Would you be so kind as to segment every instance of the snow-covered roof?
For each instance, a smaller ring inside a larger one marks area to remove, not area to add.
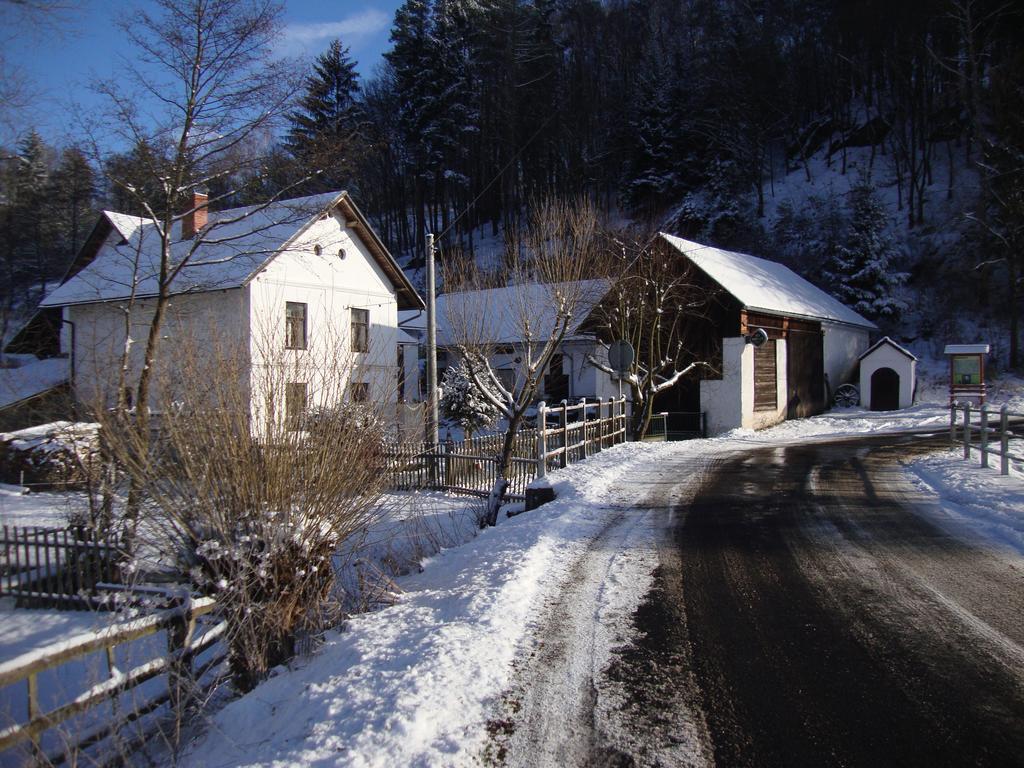
[[[437,297],[437,339],[439,345],[450,345],[461,339],[498,344],[513,344],[524,341],[524,330],[528,321],[534,339],[546,339],[557,320],[554,297],[559,293],[578,293],[579,300],[566,337],[572,337],[610,288],[612,283],[605,278],[572,283],[542,284],[537,283],[512,285],[490,289],[443,294]]]
[[[990,351],[990,344],[948,344],[944,350],[944,354],[950,355],[953,354],[988,354]]]
[[[307,197],[209,213],[208,224],[201,242],[180,238],[180,222],[174,225],[171,248],[171,264],[189,261],[173,281],[172,292],[176,294],[240,288],[324,212],[341,204],[374,257],[395,285],[401,306],[413,307],[422,306],[422,302],[403,273],[345,192],[332,192]],[[103,213],[121,237],[121,242],[104,244],[94,259],[44,299],[42,308],[125,299],[130,296],[143,297],[156,295],[158,288],[161,242],[157,225],[153,220],[112,212]]]
[[[69,369],[68,360],[64,358],[52,358],[41,360],[33,359],[17,368],[0,368],[0,408],[5,408],[39,395],[67,382],[69,377]]]
[[[662,238],[691,261],[703,272],[739,301],[746,309],[788,316],[830,321],[871,329],[877,328],[873,323],[781,264],[761,258],[704,245],[661,232]]]
[[[919,359],[905,348],[894,341],[890,337],[885,336],[872,345],[858,357],[858,360],[862,360],[879,348],[884,345],[890,346],[913,361],[917,361]]]

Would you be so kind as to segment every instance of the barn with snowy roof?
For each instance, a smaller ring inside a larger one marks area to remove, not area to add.
[[[867,350],[874,324],[778,262],[701,244],[663,233],[659,237],[662,244],[696,267],[697,276],[715,296],[709,331],[712,372],[688,386],[679,387],[657,405],[661,411],[703,411],[706,415],[708,434],[716,434],[736,428],[763,428],[790,418],[804,417],[825,411],[833,389],[854,379],[860,354]]]
[[[167,388],[203,385],[176,368],[180,354],[207,354],[213,360],[228,354],[251,374],[250,390],[254,418],[267,407],[292,416],[312,407],[332,405],[321,401],[322,393],[344,391],[353,399],[394,400],[400,375],[397,363],[404,336],[398,328],[398,310],[423,308],[420,297],[347,192],[334,192],[257,206],[207,212],[205,195],[196,194],[190,212],[178,218],[169,237],[173,280],[160,361],[165,368],[158,380]],[[90,408],[113,402],[121,386],[131,386],[138,373],[158,289],[164,238],[156,220],[104,211],[61,284],[42,301],[41,313],[59,314],[59,349],[69,357],[75,398]],[[288,371],[280,403],[261,402],[256,379],[271,365]],[[328,369],[347,380],[342,386],[327,386],[320,380]],[[127,381],[121,375],[121,363],[128,348]],[[226,364],[210,375],[230,375]]]

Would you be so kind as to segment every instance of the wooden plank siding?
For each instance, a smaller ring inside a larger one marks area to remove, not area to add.
[[[777,360],[776,339],[769,339],[765,344],[754,349],[754,411],[774,411],[778,406],[777,375]]]

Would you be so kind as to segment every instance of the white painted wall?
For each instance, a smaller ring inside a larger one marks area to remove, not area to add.
[[[710,437],[736,428],[759,429],[777,424],[786,418],[787,364],[787,346],[784,340],[776,340],[777,388],[776,409],[769,411],[754,411],[754,347],[746,343],[743,337],[723,339],[723,359],[722,378],[718,380],[705,379],[700,382],[700,395],[701,409],[707,412],[707,430]]]
[[[745,342],[744,337],[723,338],[722,359],[722,378],[717,380],[705,379],[700,382],[700,408],[706,412],[708,436],[712,436],[744,426],[744,415],[753,413],[753,347]]]
[[[164,320],[149,406],[159,411],[170,396],[182,386],[203,387],[207,376],[222,375],[233,368],[239,372],[248,366],[248,327],[239,320],[247,315],[245,291],[237,289],[172,297]],[[107,407],[115,403],[126,340],[126,318],[130,318],[130,338],[126,385],[133,389],[137,384],[155,306],[153,299],[138,300],[129,312],[125,301],[72,306],[64,308],[65,318],[75,323],[75,397],[86,407]],[[62,338],[70,346],[70,328]]]
[[[881,368],[891,368],[900,376],[899,397],[899,408],[908,408],[913,404],[913,400],[916,389],[916,362],[887,344],[882,344],[860,361],[859,387],[861,395],[861,405],[866,408],[870,407],[871,399],[871,375]]]
[[[345,400],[350,382],[369,383],[371,402],[393,405],[397,400],[397,358],[398,326],[397,301],[391,283],[359,238],[346,228],[338,212],[317,221],[249,283],[254,393],[272,389],[277,394],[275,407],[284,408],[284,383],[307,383],[309,407],[331,406]],[[287,301],[307,304],[307,349],[297,350],[285,349],[285,314]],[[352,308],[369,310],[369,352],[354,352],[351,345]],[[267,397],[253,396],[254,418],[259,418],[256,408],[265,408]],[[339,249],[345,250],[345,258],[339,258]]]
[[[827,379],[827,394],[828,398],[841,384],[856,382],[858,358],[869,346],[869,330],[860,328],[833,323],[823,322],[822,326],[824,333],[824,368]]]

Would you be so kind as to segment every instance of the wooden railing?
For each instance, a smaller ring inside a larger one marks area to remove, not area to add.
[[[625,441],[626,437],[625,397],[604,402],[599,401],[569,405],[564,401],[558,406],[550,407],[542,401],[538,408],[537,473],[542,478],[550,468],[567,466],[603,449]]]
[[[0,531],[0,596],[14,596],[22,604],[36,607],[47,605],[63,608],[89,607],[97,594],[97,584],[120,582],[119,563],[122,558],[122,542],[116,533],[101,534],[86,526],[74,526],[66,528],[22,527],[4,525]]]
[[[1011,460],[1024,462],[1024,455],[1011,453],[1010,449],[1011,439],[1024,439],[1024,434],[1020,420],[1024,418],[1024,414],[1010,412],[1007,405],[1002,405],[995,414],[987,403],[976,409],[972,409],[972,403],[952,403],[950,410],[950,444],[962,444],[964,460],[970,459],[972,449],[980,453],[980,467],[988,467],[990,456],[999,458],[1000,472],[1003,476],[1008,474]]]
[[[515,439],[507,496],[511,501],[523,501],[528,484],[548,468],[570,464],[604,448],[626,440],[625,398],[610,400],[550,406],[543,402],[538,405],[537,428],[520,430]],[[423,443],[404,443],[387,446],[385,453],[390,488],[397,490],[432,489],[485,497],[489,494],[497,478],[504,437],[499,434],[437,444]]]
[[[137,720],[166,704],[177,712],[188,697],[214,684],[217,680],[203,682],[209,672],[224,660],[225,654],[218,651],[195,668],[196,657],[213,646],[227,629],[225,621],[214,625],[197,637],[197,619],[212,612],[216,606],[213,598],[198,598],[155,614],[70,638],[26,653],[0,664],[0,688],[25,683],[28,719],[0,729],[0,754],[24,746],[38,762],[56,764],[64,761],[70,752],[77,753],[114,735],[126,724]],[[73,717],[109,701],[159,675],[166,675],[166,689],[161,693],[135,703],[131,709],[106,721],[88,733],[74,735],[62,749],[52,749],[49,755],[40,740],[44,733]],[[39,673],[79,661],[97,651],[105,651],[108,678],[70,700],[45,713],[40,708]],[[116,667],[114,648],[162,631],[167,631],[167,653],[122,672]],[[135,749],[145,736],[123,745],[126,750]]]

